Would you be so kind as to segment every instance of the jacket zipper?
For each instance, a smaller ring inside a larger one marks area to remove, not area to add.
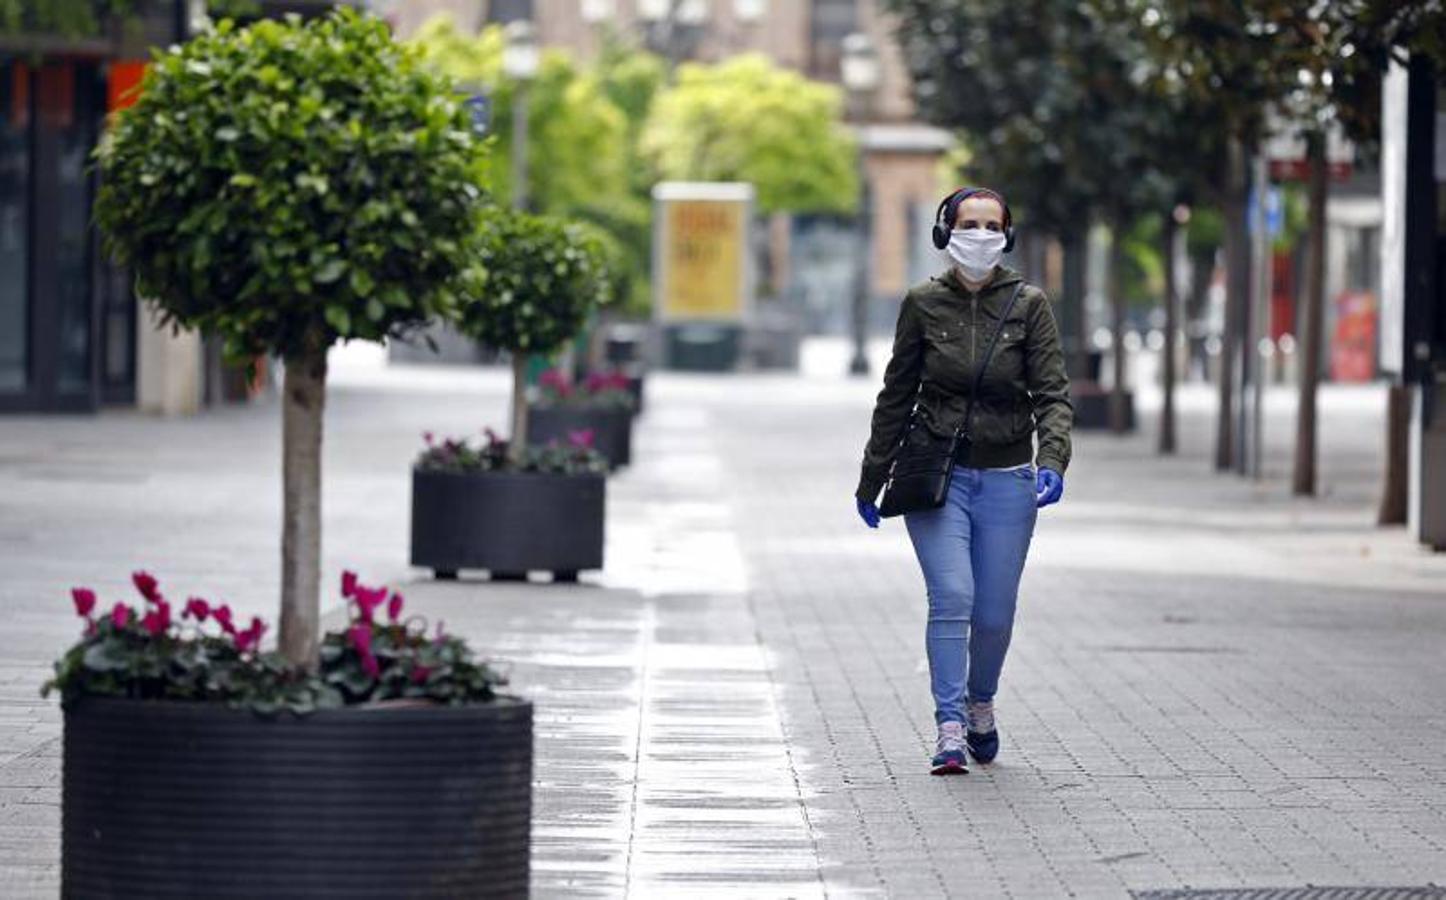
[[[971,364],[970,371],[971,381],[978,376],[974,371],[977,364],[977,308],[978,294],[971,291],[971,327],[970,332]]]

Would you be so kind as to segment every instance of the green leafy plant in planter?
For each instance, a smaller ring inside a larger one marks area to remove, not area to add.
[[[631,412],[635,409],[636,400],[631,388],[631,382],[626,374],[619,372],[590,372],[578,382],[571,381],[562,370],[549,369],[539,377],[538,405],[546,407],[560,407],[617,409]]]
[[[140,571],[132,579],[145,600],[139,608],[120,601],[103,610],[94,590],[75,588],[71,595],[85,626],[81,639],[59,660],[46,691],[60,691],[64,713],[61,896],[248,898],[274,896],[514,897],[527,895],[532,755],[531,704],[496,692],[506,679],[473,655],[463,640],[406,613],[401,594],[342,575],[349,622],[323,638],[317,668],[295,664],[261,645],[266,628],[259,618],[240,628],[228,606],[193,597],[173,606],[152,576]]]
[[[480,229],[482,252],[479,260],[489,274],[481,290],[464,293],[457,320],[459,330],[482,343],[508,351],[512,358],[513,380],[509,450],[514,465],[520,465],[527,450],[527,399],[526,366],[529,353],[552,354],[576,334],[593,310],[611,299],[616,287],[603,243],[591,227],[496,208],[483,217]]]
[[[529,419],[529,436],[531,440],[545,442],[563,438],[571,433],[585,430],[593,433],[595,446],[613,470],[631,464],[632,428],[640,393],[634,394],[632,380],[622,373],[608,372],[592,372],[576,382],[569,380],[562,370],[554,369],[542,373]]]
[[[82,637],[55,665],[55,677],[44,686],[44,693],[58,691],[67,707],[88,696],[221,703],[270,715],[284,711],[300,714],[357,704],[401,700],[423,700],[449,704],[490,702],[506,679],[479,661],[461,638],[444,633],[441,622],[429,635],[426,619],[404,616],[404,596],[383,587],[364,586],[350,570],[342,575],[342,591],[350,615],[346,628],[323,636],[318,670],[295,666],[278,653],[262,651],[261,641],[267,626],[256,616],[245,629],[237,627],[230,606],[191,596],[178,613],[151,574],[136,571],[132,580],[145,602],[140,609],[120,601],[103,611],[93,589],[72,589],[75,611],[87,623]]]
[[[110,252],[135,273],[138,290],[168,325],[217,333],[235,359],[275,354],[283,358],[283,516],[280,651],[292,665],[316,666],[320,543],[320,463],[328,347],[341,340],[397,337],[455,309],[457,296],[482,297],[485,280],[477,223],[487,201],[478,186],[484,152],[450,82],[419,63],[416,52],[397,45],[380,19],[342,9],[315,21],[264,21],[240,30],[228,22],[180,47],[156,55],[136,104],[118,116],[97,152],[104,174],[94,210]]]
[[[544,445],[527,447],[519,460],[511,454],[508,442],[487,428],[482,442],[475,446],[465,439],[448,438],[438,441],[431,432],[423,433],[425,446],[414,464],[418,470],[462,473],[516,470],[559,475],[606,474],[608,470],[607,460],[593,448],[593,434],[585,429],[570,434],[566,443],[554,441]]]

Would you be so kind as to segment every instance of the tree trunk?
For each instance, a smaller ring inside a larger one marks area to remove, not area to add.
[[[1176,275],[1175,268],[1178,227],[1172,210],[1167,210],[1164,215],[1162,236],[1164,269],[1164,309],[1165,313],[1162,370],[1163,379],[1162,383],[1163,397],[1158,449],[1160,455],[1173,455],[1176,451],[1175,383],[1176,379],[1176,344],[1178,329],[1178,301],[1175,288]]]
[[[1248,203],[1247,148],[1239,137],[1229,139],[1227,187],[1224,206],[1226,265],[1227,269],[1225,321],[1221,344],[1218,416],[1215,468],[1221,471],[1231,470],[1237,461],[1235,424],[1237,369],[1240,357],[1240,335],[1248,303],[1250,284],[1250,250],[1248,236]]]
[[[1063,349],[1065,353],[1068,374],[1073,381],[1085,381],[1087,376],[1086,355],[1086,342],[1083,335],[1083,303],[1086,261],[1086,253],[1083,228],[1061,234],[1062,260],[1060,313]]]
[[[1325,253],[1326,249],[1325,218],[1328,185],[1324,133],[1316,130],[1308,136],[1309,184],[1308,243],[1303,301],[1304,305],[1300,334],[1300,361],[1297,427],[1293,479],[1293,494],[1300,496],[1315,496],[1317,488],[1317,391],[1323,339]]]
[[[321,536],[321,458],[327,361],[325,348],[317,339],[301,356],[286,361],[283,390],[283,493],[282,596],[279,641],[280,652],[292,664],[314,669],[317,662]]]
[[[1047,236],[1041,232],[1029,235],[1023,242],[1023,252],[1022,256],[1026,278],[1038,284],[1043,284],[1046,279],[1046,268],[1045,263],[1047,243]]]
[[[1205,349],[1204,325],[1208,317],[1208,301],[1220,250],[1218,246],[1207,251],[1198,249],[1190,254],[1190,286],[1185,298],[1185,309],[1182,326],[1187,330],[1187,366],[1190,371],[1199,371],[1205,380],[1209,381],[1210,358]]]
[[[509,453],[514,464],[520,463],[526,448],[528,418],[527,393],[527,369],[528,355],[522,351],[513,351],[511,355],[511,364],[513,378],[511,408],[511,427]]]
[[[1111,244],[1108,280],[1111,308],[1112,354],[1112,373],[1113,381],[1110,405],[1110,428],[1113,433],[1122,434],[1128,429],[1126,382],[1126,350],[1124,342],[1126,303],[1123,295],[1124,221],[1116,220],[1111,226]]]
[[[1383,494],[1378,513],[1378,525],[1406,525],[1408,520],[1409,488],[1408,470],[1411,409],[1411,389],[1403,385],[1393,385],[1389,388],[1387,421],[1386,462]]]

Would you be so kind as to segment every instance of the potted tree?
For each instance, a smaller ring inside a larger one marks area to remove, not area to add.
[[[150,578],[136,580],[151,607],[143,617],[120,605],[63,660],[57,679],[65,704],[62,875],[65,894],[80,896],[255,896],[269,893],[352,894],[363,889],[402,897],[525,892],[531,754],[531,705],[456,686],[471,677],[455,654],[420,677],[420,652],[403,633],[351,635],[358,665],[349,668],[319,649],[320,466],[328,348],[338,341],[396,336],[452,309],[457,294],[476,291],[486,273],[477,263],[476,222],[486,202],[476,182],[483,152],[449,82],[421,67],[379,19],[341,10],[315,21],[265,21],[241,30],[226,22],[180,47],[156,54],[136,105],[117,115],[97,154],[105,173],[95,210],[111,252],[135,273],[139,292],[176,328],[195,327],[221,337],[235,358],[276,355],[282,359],[283,518],[279,654],[256,655],[261,626],[254,622],[243,642],[221,621],[229,649],[199,635],[178,635],[170,606]],[[404,709],[372,703],[395,695],[377,686],[395,678],[448,685],[439,693],[410,694]],[[367,664],[361,645],[389,648]]]
[[[603,567],[606,462],[589,450],[594,436],[584,431],[536,447],[528,444],[527,355],[553,353],[574,335],[594,307],[607,298],[608,275],[596,243],[583,228],[549,218],[493,209],[484,218],[480,230],[483,262],[489,274],[484,289],[466,292],[459,307],[458,326],[463,333],[483,343],[510,352],[513,375],[509,442],[492,436],[479,451],[458,442],[429,443],[413,468],[411,561],[445,579],[455,578],[459,569],[486,569],[494,579],[521,579],[530,571],[552,571],[555,580],[576,581],[579,571]]]

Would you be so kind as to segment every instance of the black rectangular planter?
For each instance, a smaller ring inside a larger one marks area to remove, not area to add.
[[[68,898],[257,898],[526,897],[528,892],[532,761],[532,705],[515,697],[466,706],[368,706],[266,717],[216,704],[177,701],[83,698],[65,711],[62,801],[62,896]]]
[[[453,472],[412,470],[411,564],[433,569],[439,578],[453,578],[460,569],[487,569],[495,578],[524,576],[528,571],[550,571],[560,580],[575,580],[579,571],[603,568],[606,480],[599,474],[568,475],[506,472]]]
[[[528,440],[533,446],[545,444],[553,440],[566,445],[570,433],[591,429],[594,433],[594,446],[608,461],[612,469],[627,465],[631,462],[632,412],[626,409],[555,406],[547,407],[535,406],[529,411]]]
[[[633,416],[641,415],[644,407],[645,383],[645,374],[630,374],[626,376],[628,381],[628,389],[634,399]]]
[[[1081,391],[1073,394],[1071,398],[1074,406],[1074,414],[1073,427],[1078,430],[1106,430],[1111,427],[1110,412],[1111,394],[1106,391]],[[1125,391],[1126,413],[1126,431],[1133,431],[1136,426],[1135,406],[1133,392]]]

